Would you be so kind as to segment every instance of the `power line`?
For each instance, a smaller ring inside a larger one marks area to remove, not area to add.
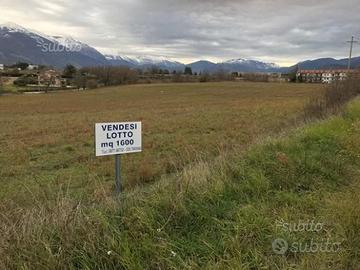
[[[347,43],[350,43],[350,51],[348,63],[348,70],[352,69],[351,68],[352,53],[353,49],[353,45],[356,43],[357,43],[359,42],[355,40],[354,37],[355,36],[352,36],[350,41],[347,41]]]

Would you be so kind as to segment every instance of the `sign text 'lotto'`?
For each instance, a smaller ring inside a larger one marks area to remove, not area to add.
[[[142,147],[141,122],[121,122],[119,123],[99,123],[95,124],[95,136],[96,152],[96,156],[101,156],[122,154],[131,153],[142,152]]]

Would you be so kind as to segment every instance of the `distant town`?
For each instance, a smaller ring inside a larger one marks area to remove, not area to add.
[[[303,70],[296,67],[293,71],[288,73],[270,72],[229,72],[220,70],[212,73],[204,72],[193,72],[191,67],[186,66],[183,71],[175,70],[162,69],[155,66],[145,69],[132,69],[128,67],[109,66],[82,68],[78,69],[72,65],[67,65],[63,70],[42,65],[36,65],[23,62],[19,62],[13,65],[8,65],[0,64],[0,86],[3,93],[47,92],[57,90],[79,90],[92,89],[100,87],[125,84],[145,83],[196,82],[233,81],[273,82],[286,83],[321,83],[326,84],[346,80],[350,75],[354,75],[356,70],[337,69],[307,70]]]

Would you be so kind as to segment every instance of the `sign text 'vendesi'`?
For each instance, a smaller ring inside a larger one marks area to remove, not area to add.
[[[99,123],[95,124],[95,134],[96,156],[102,156],[122,154],[131,153],[142,152],[141,122],[123,122],[121,123]]]

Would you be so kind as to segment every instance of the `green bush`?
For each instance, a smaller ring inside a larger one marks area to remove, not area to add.
[[[14,85],[19,86],[21,87],[26,86],[30,84],[37,84],[38,82],[36,78],[28,76],[22,76],[18,78],[14,81]]]

